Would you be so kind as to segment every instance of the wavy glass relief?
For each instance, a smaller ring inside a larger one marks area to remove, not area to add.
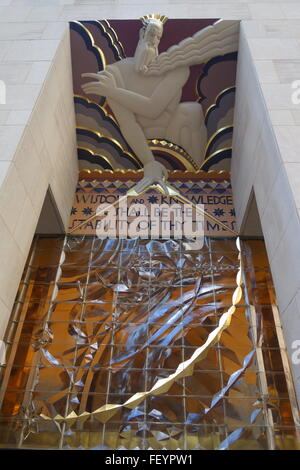
[[[105,405],[121,405],[137,393],[147,392],[160,380],[168,377],[201,346],[218,326],[219,320],[232,304],[232,295],[236,287],[236,275],[239,269],[238,251],[234,240],[207,239],[201,251],[190,251],[188,241],[170,240],[101,240],[91,237],[70,237],[63,238],[36,238],[25,269],[7,334],[8,360],[2,371],[0,430],[1,447],[11,448],[114,449],[288,449],[300,448],[295,421],[298,413],[286,359],[272,283],[263,241],[242,241],[242,256],[244,271],[243,297],[231,319],[231,323],[201,361],[196,363],[191,375],[177,379],[165,393],[147,396],[133,408],[120,407],[104,419],[96,411]]]

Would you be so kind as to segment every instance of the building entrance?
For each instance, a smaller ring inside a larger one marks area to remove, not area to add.
[[[218,327],[220,318],[230,309],[240,263],[235,240],[206,237],[202,250],[190,250],[188,241],[180,240],[99,239],[92,236],[69,236],[63,237],[36,237],[25,268],[6,337],[8,363],[1,369],[1,448],[84,449],[295,449],[300,447],[296,424],[297,408],[265,247],[262,240],[245,240],[240,243],[243,268],[243,295],[228,325],[188,372],[172,381],[170,377],[178,368],[187,369],[187,363]],[[169,385],[155,393],[155,385],[163,378]],[[138,392],[141,399],[130,402]]]

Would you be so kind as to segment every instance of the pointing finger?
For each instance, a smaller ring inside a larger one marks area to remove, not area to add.
[[[93,94],[101,96],[106,96],[96,87],[92,87],[88,88],[84,88],[83,90],[85,94]]]
[[[86,87],[82,87],[82,89],[83,89],[85,93],[90,93],[97,90],[98,92],[99,90],[99,88],[95,86],[88,86]]]
[[[97,80],[99,79],[99,75],[96,73],[83,73],[82,72],[81,77],[86,78],[92,78]]]
[[[95,82],[91,82],[85,83],[81,86],[84,87],[93,86],[97,86],[99,85],[99,81]]]

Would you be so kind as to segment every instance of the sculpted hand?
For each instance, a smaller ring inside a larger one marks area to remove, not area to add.
[[[144,176],[142,180],[133,188],[137,193],[141,193],[145,189],[152,184],[156,183],[160,185],[163,189],[166,194],[170,194],[167,187],[166,182],[165,182],[168,176],[168,172],[166,168],[161,164],[154,160],[144,165]]]
[[[102,96],[109,97],[113,91],[116,87],[116,83],[113,75],[108,71],[102,71],[98,73],[83,73],[81,77],[95,79],[96,81],[86,83],[82,85],[83,91],[87,94],[93,94]]]

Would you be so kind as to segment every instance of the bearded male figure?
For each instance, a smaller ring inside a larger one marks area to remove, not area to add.
[[[183,148],[199,166],[204,157],[204,150],[207,139],[207,135],[202,108],[198,102],[180,102],[183,87],[189,77],[189,65],[200,63],[221,52],[225,53],[233,51],[237,46],[237,31],[236,24],[222,25],[218,22],[200,31],[193,36],[182,41],[177,45],[172,47],[166,52],[158,55],[158,47],[163,31],[163,24],[167,19],[158,15],[143,17],[143,26],[139,33],[140,37],[134,57],[123,59],[106,67],[106,70],[96,74],[86,73],[81,76],[97,79],[82,86],[84,92],[104,96],[118,121],[123,136],[144,165],[144,178],[136,187],[136,192],[141,192],[152,183],[157,182],[161,184],[166,193],[169,193],[164,181],[167,176],[166,168],[156,161],[145,139],[165,139]]]

